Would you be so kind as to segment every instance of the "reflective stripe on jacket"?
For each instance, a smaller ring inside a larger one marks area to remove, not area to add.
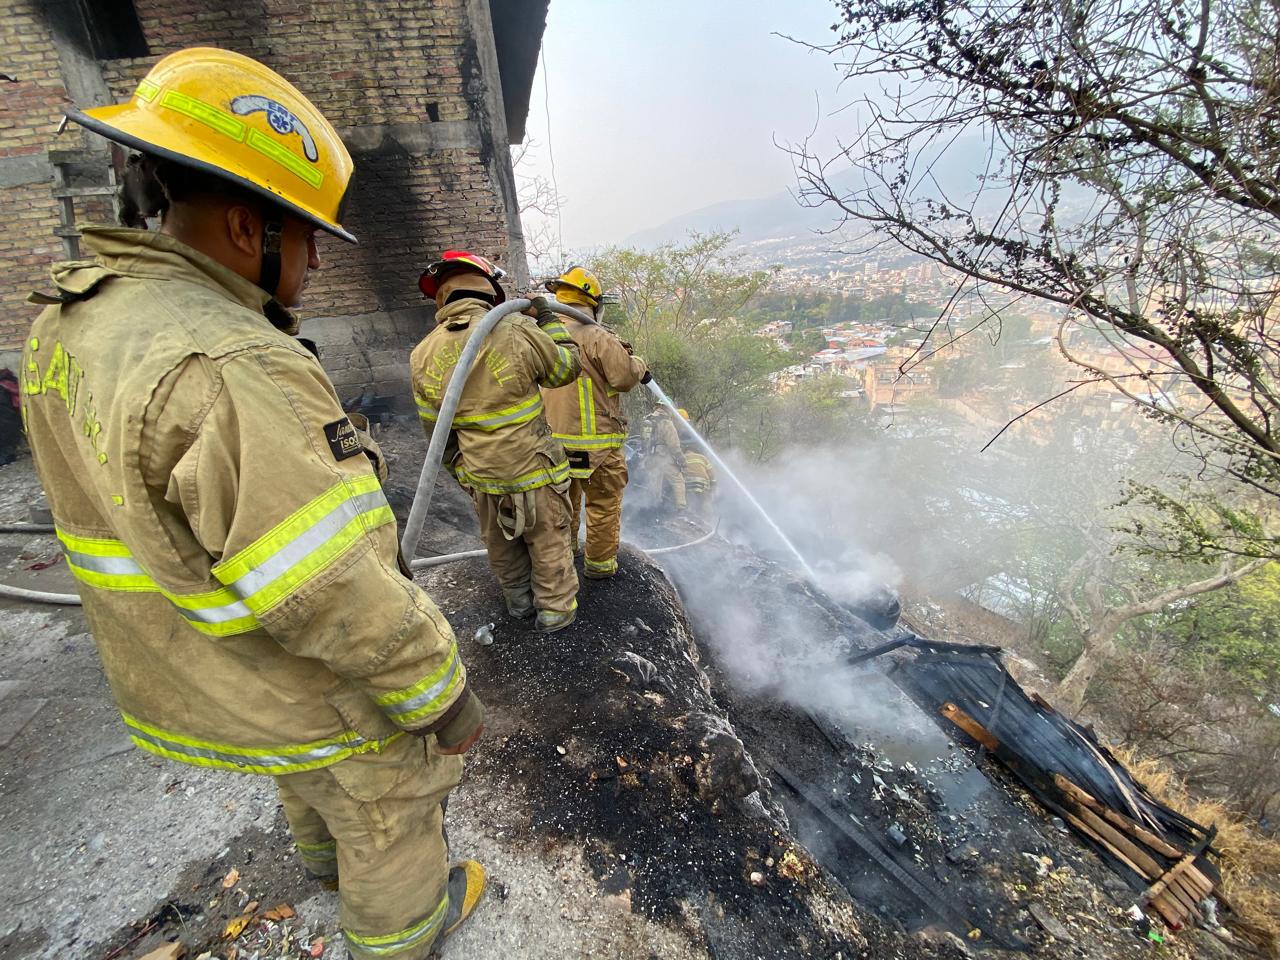
[[[555,387],[572,382],[579,372],[578,348],[559,321],[542,328],[525,315],[509,315],[490,332],[469,375],[452,422],[458,452],[449,466],[459,482],[485,493],[500,495],[521,492],[568,480],[569,468],[562,445],[553,438],[546,420],[541,386]],[[435,328],[413,349],[410,365],[416,404],[425,429],[433,430],[457,362],[479,321],[491,307],[479,299],[463,298],[438,309]]]
[[[621,341],[604,327],[567,318],[564,325],[580,350],[581,372],[573,385],[543,390],[548,420],[554,435],[569,453],[571,475],[582,478],[589,477],[604,452],[621,448],[627,437],[628,425],[622,410],[620,394],[634,389],[648,369],[645,364],[633,355]]]
[[[24,412],[35,463],[109,681],[134,743],[154,753],[190,764],[278,775],[312,769],[382,746],[405,730],[432,728],[465,692],[465,675],[450,626],[423,592],[397,572],[396,523],[361,443],[317,360],[289,335],[296,322],[253,284],[166,235],[92,227],[83,236],[98,258],[54,267],[58,299],[36,319],[24,348],[22,376]]]
[[[716,481],[714,470],[708,458],[703,454],[690,451],[685,454],[684,473],[687,491],[701,493],[709,491]]]

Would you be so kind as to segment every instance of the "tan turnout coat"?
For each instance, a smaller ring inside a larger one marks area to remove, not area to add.
[[[53,270],[56,294],[30,330],[21,371],[24,412],[34,459],[115,698],[135,744],[156,754],[192,764],[279,775],[310,770],[383,746],[406,730],[436,729],[461,707],[466,682],[452,630],[429,597],[397,571],[396,523],[362,447],[318,361],[291,336],[297,322],[253,284],[167,235],[97,227],[83,236],[97,259],[59,264]]]

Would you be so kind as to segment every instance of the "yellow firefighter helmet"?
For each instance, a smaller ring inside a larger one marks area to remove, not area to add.
[[[281,76],[259,62],[236,53],[214,48],[190,48],[166,56],[140,81],[130,102],[67,113],[68,119],[125,146],[218,176],[351,243],[357,241],[340,223],[342,206],[355,165],[333,126],[307,98]]]
[[[546,281],[545,287],[556,296],[560,302],[571,305],[585,305],[594,309],[601,301],[601,288],[599,280],[582,266],[574,264],[558,278]]]

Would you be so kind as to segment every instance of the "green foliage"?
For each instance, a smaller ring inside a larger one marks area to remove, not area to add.
[[[1177,651],[1177,655],[1197,664],[1217,663],[1247,685],[1255,695],[1265,697],[1274,703],[1280,696],[1280,564],[1272,563],[1237,584],[1166,616],[1160,627],[1161,638]]]
[[[771,460],[789,447],[817,447],[833,443],[856,444],[866,439],[869,429],[860,398],[845,395],[856,390],[856,384],[841,377],[820,377],[801,382],[788,392],[753,407],[748,416],[742,418],[743,432],[738,444],[751,459],[761,462]]]
[[[784,337],[789,346],[802,358],[808,358],[827,347],[828,341],[819,329],[811,328],[806,328],[792,331]]]
[[[746,410],[766,400],[770,390],[769,375],[793,363],[796,359],[772,340],[754,334],[755,325],[738,318],[749,314],[754,301],[771,276],[771,271],[743,271],[738,257],[729,252],[731,232],[706,235],[692,234],[685,245],[667,245],[648,251],[612,247],[592,262],[606,290],[619,294],[619,305],[611,312],[612,322],[649,365],[655,379],[679,405],[688,410],[697,426],[709,437],[725,436]]]

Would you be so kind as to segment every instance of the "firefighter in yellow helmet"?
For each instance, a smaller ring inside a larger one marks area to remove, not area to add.
[[[579,372],[578,348],[545,301],[536,305],[537,319],[514,313],[502,319],[489,334],[466,381],[452,424],[454,456],[450,470],[472,497],[491,567],[501,586],[509,613],[516,618],[536,617],[535,629],[544,634],[564,628],[576,618],[578,585],[570,540],[569,467],[564,450],[547,425],[540,386],[557,387],[572,382]],[[422,292],[437,302],[436,326],[412,351],[410,366],[418,412],[428,432],[436,428],[438,415],[462,350],[485,314],[505,298],[498,269],[485,258],[465,251],[448,251],[419,278]]]
[[[620,396],[650,378],[646,364],[626,344],[602,326],[565,317],[564,326],[580,349],[581,371],[573,384],[543,391],[547,414],[554,435],[563,445],[568,455],[571,480],[569,495],[572,507],[571,527],[576,548],[584,500],[587,526],[584,556],[584,576],[595,579],[611,578],[617,570],[623,492],[629,477],[622,448],[628,434],[628,423],[622,411]],[[598,279],[579,265],[545,284],[560,302],[598,317],[601,304],[601,289]]]
[[[658,492],[656,500],[660,503],[665,502],[668,497],[677,512],[682,513],[687,510],[686,488],[684,474],[686,459],[674,418],[678,416],[688,419],[687,411],[662,403],[654,410],[654,424],[651,436],[649,468]]]
[[[303,95],[273,71],[237,53],[202,48],[173,53],[154,66],[127,103],[67,114],[72,121],[143,154],[128,167],[131,197],[163,220],[159,232],[103,227],[83,231],[93,259],[54,266],[55,296],[32,295],[47,307],[31,327],[22,364],[23,404],[34,460],[124,724],[137,747],[174,761],[275,777],[300,856],[312,874],[340,888],[342,929],[353,957],[421,960],[471,912],[484,886],[484,871],[472,860],[450,868],[442,830],[443,802],[460,777],[463,754],[483,730],[483,709],[469,688],[452,630],[431,600],[397,569],[396,523],[368,458],[318,361],[297,340],[294,314],[309,270],[318,267],[317,230],[354,242],[338,217],[354,165],[333,127]]]

